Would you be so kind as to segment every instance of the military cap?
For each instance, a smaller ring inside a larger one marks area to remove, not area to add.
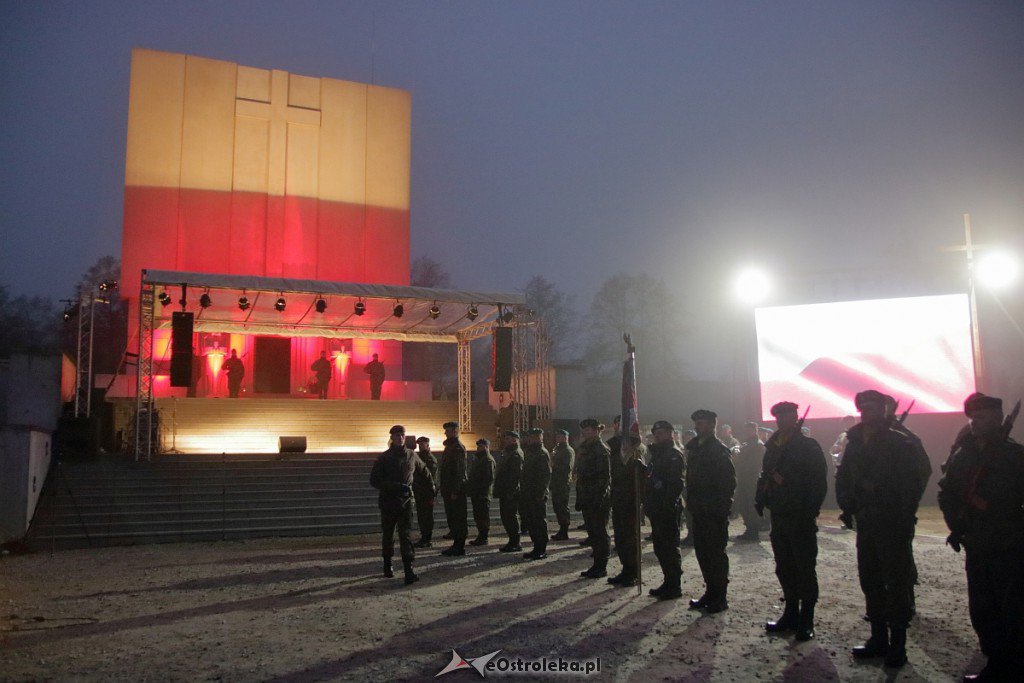
[[[706,409],[700,409],[692,413],[691,420],[716,420],[718,415],[714,412]]]
[[[989,396],[976,392],[967,397],[964,403],[964,411],[966,416],[970,417],[974,411],[980,410],[993,409],[1002,410],[1002,399],[995,397]]]
[[[554,434],[559,435],[559,434],[567,437],[569,436],[569,432],[567,430],[563,429],[559,429],[554,431]]]
[[[544,429],[537,427],[535,427],[530,429],[525,432],[529,435],[536,436],[544,434]]]
[[[443,429],[456,429],[460,428],[458,423],[453,421],[445,422],[442,426]]]
[[[400,433],[404,434],[406,430],[404,426],[400,425],[395,425],[390,428],[389,434],[393,434]]]
[[[517,431],[513,430],[506,430],[504,436],[516,439],[520,439],[520,435]]]
[[[429,444],[430,443],[430,439],[426,436],[422,436],[416,439],[416,443],[425,443]]]
[[[856,393],[855,400],[855,405],[859,411],[864,405],[871,403],[876,403],[885,406],[885,395],[878,391],[871,389]]]
[[[663,429],[667,430],[674,431],[673,425],[669,422],[665,420],[657,420],[653,425],[651,429],[652,433],[659,430]]]
[[[792,402],[786,401],[777,403],[771,407],[770,412],[775,418],[785,413],[798,413],[798,405]]]
[[[616,415],[614,419],[613,420],[613,424],[620,424],[621,422],[621,415]]]
[[[588,418],[583,420],[579,424],[580,428],[583,429],[589,428],[598,429],[600,428],[600,423],[596,419]]]
[[[485,438],[481,438],[476,441],[476,445],[479,446],[489,447],[490,446],[490,442],[489,440]]]

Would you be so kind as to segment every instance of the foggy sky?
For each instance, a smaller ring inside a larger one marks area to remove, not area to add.
[[[717,294],[738,262],[760,262],[771,268],[840,268],[899,261],[909,246],[942,259],[939,249],[962,239],[962,213],[971,212],[980,241],[1024,242],[1024,3],[1018,2],[324,2],[4,2],[0,6],[0,280],[16,293],[67,296],[82,272],[103,254],[120,255],[130,47],[186,53],[312,76],[341,78],[402,88],[412,92],[411,254],[431,256],[449,266],[459,287],[513,291],[537,273],[546,276],[586,306],[603,279],[620,270],[647,270],[692,300],[694,282]]]

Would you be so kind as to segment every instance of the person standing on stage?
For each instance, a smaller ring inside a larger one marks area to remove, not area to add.
[[[648,450],[638,434],[618,435],[608,441],[609,449],[610,499],[612,523],[616,552],[621,564],[620,574],[608,579],[608,583],[623,587],[631,587],[637,584],[639,570],[637,564],[639,536],[638,501],[644,496],[643,483],[646,479]],[[677,522],[675,542],[677,555],[679,538]]]
[[[331,363],[327,360],[325,351],[321,351],[319,359],[312,364],[311,369],[316,375],[318,395],[319,399],[327,399],[328,388],[332,375],[332,368]]]
[[[522,550],[520,542],[520,531],[519,505],[524,458],[524,454],[520,446],[520,435],[515,431],[505,431],[504,446],[501,458],[496,465],[493,489],[493,494],[498,500],[501,520],[509,541],[498,550],[501,552],[518,552]]]
[[[467,487],[467,494],[471,501],[475,525],[477,529],[477,537],[469,544],[475,546],[487,545],[488,541],[490,521],[490,503],[495,470],[495,461],[489,451],[490,442],[486,439],[479,439],[476,443],[476,451],[469,468]]]
[[[770,409],[778,428],[764,448],[763,465],[757,484],[755,505],[759,511],[771,510],[773,523],[770,538],[775,559],[776,571],[785,599],[784,613],[778,620],[766,623],[765,628],[770,633],[796,630],[796,640],[805,641],[814,638],[814,611],[818,596],[818,583],[816,573],[816,558],[818,553],[816,520],[827,491],[828,467],[826,457],[817,441],[804,435],[799,428],[798,406],[790,402],[779,402]]]
[[[468,532],[467,525],[467,498],[466,494],[467,474],[467,452],[459,437],[459,425],[455,422],[448,422],[443,425],[446,438],[439,468],[439,489],[444,501],[446,517],[453,542],[452,546],[440,553],[447,556],[465,556],[465,543]]]
[[[570,494],[570,483],[574,466],[575,454],[574,450],[568,443],[568,431],[560,429],[554,432],[555,444],[552,454],[552,466],[551,489],[552,506],[555,517],[559,525],[559,531],[551,536],[551,540],[569,540],[568,532],[571,521],[569,504]]]
[[[852,648],[852,655],[858,659],[884,657],[886,667],[902,667],[906,662],[906,634],[912,615],[913,574],[912,541],[918,505],[925,485],[912,443],[907,437],[891,428],[886,417],[885,395],[873,389],[856,394],[855,403],[861,414],[861,422],[848,430],[848,441],[835,480],[837,501],[842,511],[840,518],[847,527],[855,519],[858,571],[872,633],[865,645]]]
[[[729,516],[736,484],[736,477],[729,448],[715,437],[717,414],[709,410],[701,409],[691,415],[697,435],[686,444],[686,473],[685,504],[692,514],[693,524],[693,547],[707,588],[700,598],[690,601],[690,609],[703,609],[708,613],[718,613],[728,608],[727,589],[729,578],[729,561],[727,553]]]
[[[238,398],[242,381],[245,375],[245,368],[243,363],[237,356],[237,351],[231,348],[231,355],[225,362],[223,367],[227,377],[229,393],[229,398]]]
[[[601,578],[607,576],[606,566],[610,550],[610,543],[607,528],[610,509],[610,452],[606,443],[601,440],[600,434],[606,428],[595,419],[589,418],[580,422],[582,438],[579,448],[578,458],[576,508],[581,511],[593,551],[593,565],[580,575],[586,578]]]
[[[675,430],[672,424],[660,419],[652,427],[653,443],[650,448],[649,478],[645,490],[645,508],[651,521],[654,551],[663,573],[663,581],[660,586],[649,591],[650,595],[662,599],[675,599],[681,597],[681,576],[680,529],[683,507],[682,494],[684,490],[684,454],[676,448],[674,441]],[[633,548],[633,564],[635,567],[637,549]],[[636,576],[634,572],[633,583],[628,585],[635,585]]]
[[[364,372],[370,375],[371,400],[381,400],[381,391],[386,375],[386,370],[384,364],[380,361],[377,353],[373,353],[371,361],[364,366]]]
[[[413,489],[416,502],[417,519],[420,532],[420,539],[415,545],[420,548],[427,548],[432,547],[432,535],[434,523],[434,503],[437,492],[438,470],[437,461],[430,448],[430,438],[421,435],[416,441],[417,455],[424,465],[424,470],[417,470],[413,485]]]
[[[734,465],[736,470],[737,484],[735,500],[735,506],[743,520],[745,528],[744,533],[733,540],[740,542],[758,542],[762,520],[755,510],[755,499],[765,451],[765,446],[758,437],[758,423],[748,421],[744,426],[739,449],[734,452]]]
[[[413,571],[415,552],[410,536],[414,504],[412,486],[417,472],[426,468],[411,450],[404,447],[405,429],[400,424],[391,427],[389,448],[376,459],[371,472],[370,485],[379,490],[378,503],[381,515],[383,568],[385,578],[393,577],[392,559],[394,547],[394,535],[397,528],[406,584],[411,584],[419,579]]]
[[[963,404],[970,430],[956,440],[940,481],[938,502],[950,532],[947,542],[956,552],[965,549],[969,615],[987,663],[980,673],[964,676],[964,681],[1017,681],[1024,664],[1024,447],[1009,437],[1014,417],[1004,419],[1002,399],[974,392]]]
[[[531,551],[523,555],[524,559],[535,560],[547,558],[546,549],[548,538],[548,532],[546,518],[546,504],[551,475],[551,458],[542,441],[543,430],[539,428],[528,429],[524,459],[520,497],[520,512],[523,524],[530,536],[533,546]]]

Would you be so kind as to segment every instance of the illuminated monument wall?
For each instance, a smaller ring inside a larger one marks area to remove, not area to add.
[[[409,284],[410,94],[401,90],[327,78],[314,78],[186,55],[136,49],[132,53],[122,254],[122,293],[135,299],[142,268],[402,285]],[[364,362],[372,351],[381,350],[389,365],[401,365],[400,343],[365,342],[353,347],[353,364]],[[306,357],[318,351],[296,338],[293,342],[293,366],[302,372]],[[231,345],[251,358],[252,343],[232,337]]]

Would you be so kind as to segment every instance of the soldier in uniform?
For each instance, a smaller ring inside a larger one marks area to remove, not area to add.
[[[691,609],[703,609],[708,613],[718,613],[728,608],[727,595],[729,564],[727,553],[729,516],[736,484],[736,476],[729,449],[715,437],[716,413],[701,408],[691,415],[697,436],[690,440],[685,446],[686,474],[685,503],[693,518],[693,547],[706,585],[705,593],[700,598],[689,601]]]
[[[546,518],[546,504],[552,469],[550,454],[542,444],[543,430],[539,428],[532,428],[527,433],[526,446],[524,456],[520,497],[520,516],[533,544],[532,551],[523,554],[524,559],[535,560],[547,558],[546,549],[548,539],[548,532]]]
[[[1024,662],[1024,447],[1009,437],[1013,418],[1004,421],[1002,399],[975,393],[965,400],[965,410],[971,430],[957,439],[939,484],[939,504],[950,531],[948,542],[957,553],[963,547],[966,552],[966,570],[970,619],[988,662],[980,673],[964,676],[964,681],[1018,681]]]
[[[776,571],[785,599],[784,613],[778,620],[765,623],[765,629],[771,633],[796,630],[796,640],[807,641],[814,637],[814,611],[818,596],[818,583],[816,573],[816,558],[818,553],[816,520],[827,491],[828,464],[819,443],[804,435],[799,428],[798,406],[790,402],[779,402],[770,409],[776,419],[778,428],[764,448],[763,465],[756,489],[756,506],[759,511],[771,509],[773,522],[770,538],[775,559]]]
[[[503,526],[508,536],[508,542],[498,550],[502,552],[517,552],[522,550],[520,543],[520,528],[519,505],[524,455],[519,443],[520,435],[514,431],[505,431],[504,448],[501,457],[496,466],[493,488],[493,495],[499,500],[499,510]]]
[[[681,517],[683,508],[682,495],[684,488],[684,455],[674,444],[674,427],[667,421],[660,420],[654,423],[652,430],[654,442],[650,448],[650,463],[645,494],[645,508],[651,520],[654,551],[664,575],[662,586],[649,590],[649,594],[660,599],[675,599],[681,597],[681,554],[679,549]]]
[[[553,512],[559,525],[559,531],[551,536],[551,540],[569,540],[568,532],[571,521],[569,505],[570,491],[570,481],[574,467],[575,454],[574,450],[568,443],[568,431],[559,429],[554,432],[555,444],[552,454],[551,495]]]
[[[625,587],[636,586],[639,570],[637,565],[638,547],[638,501],[643,495],[642,482],[646,481],[647,449],[639,435],[631,433],[626,437],[612,437],[618,442],[613,449],[609,439],[610,481],[610,492],[611,512],[616,551],[622,568],[619,574],[608,579],[609,584]],[[678,554],[678,523],[675,542]]]
[[[734,454],[734,463],[737,478],[736,499],[736,508],[743,520],[745,528],[744,533],[733,540],[740,542],[758,542],[762,519],[755,510],[755,500],[758,488],[758,480],[762,470],[762,463],[765,452],[765,445],[759,440],[757,422],[747,422],[744,426],[739,448]]]
[[[419,579],[413,571],[415,552],[410,536],[414,506],[413,493],[413,484],[416,474],[426,468],[412,451],[404,447],[405,429],[400,424],[391,427],[389,448],[376,459],[371,472],[370,485],[379,490],[378,503],[381,515],[383,568],[384,576],[389,578],[394,576],[392,562],[395,529],[397,529],[406,585],[411,584]]]
[[[465,543],[468,532],[467,527],[467,498],[466,494],[467,472],[467,452],[459,437],[459,425],[455,422],[447,422],[443,426],[446,437],[439,470],[439,492],[443,498],[448,526],[453,540],[453,545],[441,553],[447,556],[465,556]]]
[[[422,436],[416,439],[417,455],[426,467],[422,470],[418,470],[414,478],[413,487],[416,504],[417,519],[420,531],[420,539],[415,545],[419,548],[427,548],[432,547],[432,535],[434,523],[434,500],[437,493],[438,469],[437,461],[430,449],[430,438]]]
[[[610,543],[607,529],[610,507],[610,452],[608,447],[599,437],[605,427],[594,419],[589,418],[580,422],[582,437],[578,454],[578,469],[576,507],[582,513],[587,533],[593,548],[593,566],[580,574],[586,578],[599,578],[607,576],[606,566],[610,550]]]
[[[890,428],[886,417],[885,396],[874,389],[856,394],[855,403],[861,415],[861,422],[848,430],[848,442],[836,476],[836,497],[842,512],[840,518],[847,527],[856,520],[858,573],[866,604],[867,617],[871,625],[871,636],[863,646],[854,647],[851,654],[858,659],[884,657],[886,666],[899,667],[906,663],[906,633],[912,614],[913,563],[911,545],[917,510],[924,486],[913,445],[907,437]]]
[[[477,448],[469,469],[467,488],[467,494],[471,500],[475,525],[477,529],[477,537],[469,544],[476,546],[487,545],[490,525],[490,504],[495,468],[495,461],[489,451],[490,442],[486,439],[479,439],[476,443]]]

